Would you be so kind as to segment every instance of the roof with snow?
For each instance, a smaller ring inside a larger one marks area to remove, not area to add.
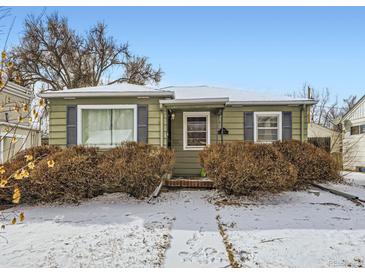
[[[72,89],[68,89],[56,91],[50,91],[42,92],[40,96],[45,98],[82,97],[96,97],[113,96],[117,97],[124,96],[167,96],[173,96],[172,92],[167,91],[151,87],[126,83],[115,83],[115,84],[99,86],[78,88]]]
[[[317,103],[312,99],[302,98],[295,98],[287,96],[276,96],[254,92],[245,91],[237,89],[225,88],[220,87],[202,86],[170,86],[163,89],[175,92],[174,93],[174,99],[170,100],[163,100],[164,103],[172,103],[206,102],[224,102],[228,104],[297,104],[313,104]]]
[[[205,103],[244,104],[250,105],[259,104],[268,104],[272,105],[279,104],[313,104],[317,103],[313,99],[301,98],[294,98],[287,96],[276,96],[228,88],[205,86],[169,86],[161,89],[146,86],[123,83],[102,86],[67,89],[60,91],[48,91],[41,93],[41,97],[47,98],[94,97],[106,97],[110,96],[117,97],[130,97],[139,96],[162,97],[160,101],[163,104],[177,104],[194,103],[198,104]]]

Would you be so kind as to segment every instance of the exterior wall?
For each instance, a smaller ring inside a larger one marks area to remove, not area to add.
[[[68,99],[53,99],[49,100],[50,115],[49,116],[49,141],[50,145],[55,145],[66,146],[66,117],[67,105],[90,105],[113,104],[148,104],[148,144],[160,145],[160,118],[159,99],[157,98],[142,99],[134,98],[120,98],[90,98]]]
[[[172,148],[175,151],[176,159],[175,165],[173,171],[173,176],[199,176],[200,174],[201,168],[199,160],[199,150],[183,150],[183,112],[192,112],[209,111],[209,110],[186,109],[182,110],[175,110],[175,118],[172,122],[172,130],[171,134]],[[216,143],[217,121],[217,116],[214,111],[210,110],[210,142],[212,144]]]
[[[223,127],[227,129],[229,133],[223,137],[224,142],[243,141],[244,139],[244,112],[247,111],[262,112],[266,111],[270,112],[275,111],[288,111],[292,112],[292,139],[301,140],[300,129],[300,111],[301,107],[297,106],[246,106],[244,107],[225,107],[223,114]],[[172,123],[172,147],[175,151],[176,155],[176,163],[173,172],[174,176],[186,176],[190,175],[197,176],[200,174],[201,167],[199,161],[199,151],[183,150],[183,112],[192,111],[204,111],[206,110],[188,109],[189,108],[182,110],[175,110],[175,119]],[[220,127],[220,117],[216,114],[216,110],[210,110],[210,117],[211,127],[210,131],[211,139],[211,144],[213,144],[220,141],[220,135],[218,136],[217,131]],[[305,108],[302,113],[303,135],[303,142],[307,139],[308,126],[307,119],[308,112]]]
[[[17,124],[20,114],[13,110],[10,110],[9,107],[13,107],[17,104],[21,107],[23,103],[26,104],[30,104],[30,99],[26,99],[12,94],[6,93],[6,87],[4,91],[0,93],[0,104],[5,107],[3,111],[1,112],[0,117],[0,121],[2,122],[6,122],[6,114],[4,113],[8,113],[8,122],[10,123]],[[30,126],[28,119],[24,119],[24,121],[19,124],[26,126]],[[19,112],[24,115],[27,113]]]
[[[350,135],[350,129],[346,130],[346,128],[343,134],[343,161],[344,169],[351,170],[355,170],[359,167],[365,167],[365,133],[354,135]],[[352,122],[352,126],[360,125],[361,124],[365,124],[365,116],[364,118],[349,120]]]
[[[350,132],[350,128],[346,129],[343,123],[344,132],[343,133],[343,163],[344,169],[351,170],[355,170],[359,167],[365,167],[365,134],[351,135]],[[350,111],[346,118],[348,120],[351,122],[351,126],[362,125],[360,124],[365,124],[365,96],[358,102],[360,102],[354,109]]]
[[[249,111],[258,112],[269,112],[278,111],[282,112],[285,111],[292,112],[292,138],[296,140],[301,140],[300,131],[300,118],[300,108],[302,107],[296,106],[246,106],[242,107],[226,107],[224,110],[223,122],[223,126],[229,131],[229,135],[224,135],[224,142],[238,141],[243,140],[244,132],[244,123],[243,112]],[[303,128],[303,141],[307,140],[307,133],[308,125],[306,117],[308,112],[305,109],[302,114],[303,116],[302,120]]]
[[[0,153],[0,162],[5,162],[11,158],[17,153],[22,150],[35,146],[39,146],[41,143],[41,135],[39,131],[17,128],[15,135],[13,132],[7,135],[6,135],[4,126],[2,125],[1,130]],[[14,143],[11,142],[11,140],[14,135],[17,137],[17,141]]]

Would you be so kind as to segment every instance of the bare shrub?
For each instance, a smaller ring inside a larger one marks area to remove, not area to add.
[[[77,202],[82,199],[95,197],[103,192],[99,182],[100,178],[97,168],[99,157],[95,148],[88,148],[80,146],[73,146],[75,147],[65,148],[60,151],[50,155],[40,161],[30,175],[30,182],[29,186],[23,189],[24,202],[52,202],[56,201],[61,202]]]
[[[120,191],[128,193],[137,198],[142,198],[150,195],[160,183],[164,175],[171,173],[174,162],[174,152],[168,149],[142,143],[129,142],[105,152],[99,165],[100,174],[103,179],[103,188],[109,192]]]
[[[340,171],[340,166],[330,154],[324,150],[308,143],[302,143],[291,139],[290,141],[282,141],[276,142],[272,145],[281,152],[287,161],[288,161],[296,167],[298,171],[298,178],[296,186],[301,187],[305,186],[313,182],[318,182],[339,181],[341,178],[339,171]]]
[[[30,187],[30,177],[24,177],[20,182],[10,176],[18,170],[26,168],[29,162],[34,162],[36,166],[40,160],[49,156],[61,150],[61,148],[56,146],[38,146],[27,149],[21,151],[16,154],[13,158],[2,165],[4,168],[4,174],[2,174],[2,178],[8,178],[8,185],[18,185],[22,191],[22,189]],[[0,188],[0,203],[6,204],[11,203],[12,199],[12,188]],[[28,155],[32,157],[31,161],[27,160]],[[23,195],[22,200],[28,198]]]
[[[223,191],[228,194],[241,195],[251,195],[258,191],[262,191],[274,193],[292,189],[297,179],[297,173],[296,168],[285,160],[281,153],[276,150],[272,145],[264,144],[256,144],[241,142],[233,142],[235,143],[218,144],[212,145],[203,150],[200,154],[201,163],[205,170],[209,178],[213,180],[216,188]]]

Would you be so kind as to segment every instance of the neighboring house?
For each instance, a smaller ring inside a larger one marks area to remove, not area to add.
[[[330,152],[333,153],[340,153],[341,151],[342,140],[341,133],[320,125],[314,123],[310,123],[308,126],[308,138],[330,138]]]
[[[40,145],[40,134],[38,129],[32,127],[27,118],[23,121],[19,122],[19,113],[13,110],[15,106],[21,106],[24,104],[30,105],[34,97],[31,91],[19,85],[9,82],[0,93],[1,112],[0,121],[0,161],[1,163],[5,162],[15,154],[21,150],[35,146]],[[12,142],[13,137],[16,137],[16,142]],[[8,129],[12,129],[12,132],[7,133]]]
[[[270,142],[283,139],[294,139],[303,141],[307,139],[308,118],[310,106],[316,103],[311,99],[296,99],[289,97],[261,96],[253,93],[230,89],[204,86],[169,87],[158,89],[124,83],[103,86],[56,91],[42,92],[41,97],[48,99],[50,116],[49,125],[49,143],[56,145],[67,146],[79,144],[97,146],[101,148],[109,148],[117,145],[124,141],[140,141],[173,149],[176,153],[176,162],[173,172],[175,176],[194,176],[200,174],[199,151],[209,144],[242,140],[258,142]]]
[[[362,167],[363,169],[365,166],[365,94],[343,117],[341,122],[344,130],[343,135],[343,161],[345,169],[353,170],[357,170]]]

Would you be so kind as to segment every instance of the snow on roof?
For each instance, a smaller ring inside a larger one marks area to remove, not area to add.
[[[154,95],[158,96],[163,95],[172,95],[171,92],[151,87],[126,83],[115,83],[115,84],[99,86],[78,88],[72,89],[68,89],[57,91],[47,91],[42,93],[41,96],[46,98],[55,97],[62,97],[69,96],[82,97],[105,96],[130,96],[137,95],[135,96],[148,95]]]
[[[155,88],[146,86],[123,83],[118,83],[109,85],[71,89],[67,89],[60,91],[47,91],[40,94],[40,96],[45,98],[82,97],[103,97],[112,96],[116,97],[127,96],[157,96],[165,98],[160,103],[170,104],[186,102],[190,103],[219,102],[230,104],[313,104],[316,102],[312,99],[300,98],[294,98],[286,96],[275,96],[233,89],[217,87],[203,86],[171,86],[163,88]]]
[[[270,102],[314,102],[314,100],[305,98],[295,98],[287,96],[276,96],[263,94],[254,92],[244,91],[236,89],[224,88],[219,87],[201,86],[170,86],[162,89],[173,91],[175,96],[174,95],[175,101],[184,100],[193,100],[216,99],[221,98],[222,100],[226,99],[228,103],[251,102],[253,103],[258,102],[262,103],[263,102],[269,103]]]

